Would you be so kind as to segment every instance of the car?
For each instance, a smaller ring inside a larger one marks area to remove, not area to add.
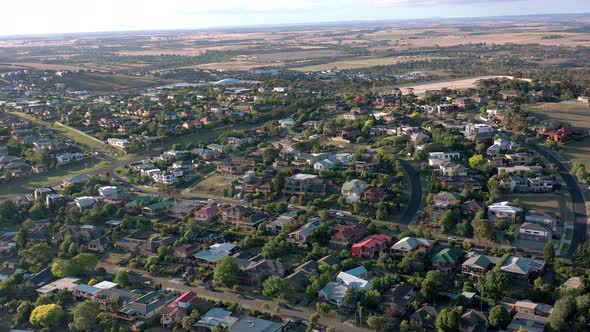
[[[239,293],[238,292],[237,297],[240,299],[245,299],[245,296],[243,294]]]
[[[453,236],[449,236],[448,239],[450,241],[457,241],[457,238]]]

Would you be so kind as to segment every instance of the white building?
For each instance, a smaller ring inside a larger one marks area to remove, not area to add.
[[[69,164],[72,162],[79,161],[83,159],[84,159],[85,155],[81,153],[66,153],[56,156],[56,157],[58,165],[64,165]]]
[[[461,159],[460,158],[460,153],[458,152],[431,152],[429,153],[428,154],[428,161],[430,166],[438,166],[444,163],[453,161]]]
[[[124,151],[130,148],[131,147],[131,143],[130,141],[126,139],[114,138],[109,138],[107,141],[108,144],[120,150],[122,150]]]

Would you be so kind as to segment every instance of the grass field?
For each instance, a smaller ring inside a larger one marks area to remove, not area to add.
[[[475,77],[468,77],[457,79],[444,80],[427,82],[419,83],[415,84],[392,86],[398,88],[413,88],[416,95],[422,94],[429,90],[447,88],[459,89],[463,89],[474,88],[478,80],[490,79],[502,77],[512,78],[508,76],[479,76]],[[386,89],[393,88],[391,87],[386,87]]]
[[[507,194],[502,196],[503,200],[511,201],[515,199],[519,199],[528,209],[538,209],[548,213],[556,215],[561,218],[561,210],[560,201],[564,198],[560,196],[555,194],[550,193],[548,194]]]
[[[205,178],[193,187],[188,189],[192,193],[201,193],[208,196],[223,196],[224,191],[231,183],[233,179],[229,179],[216,175],[212,175]]]
[[[25,179],[12,181],[8,184],[0,186],[0,198],[4,199],[9,198],[14,198],[15,194],[34,190],[36,188],[55,184],[61,182],[62,180],[76,175],[88,173],[94,171],[98,171],[107,167],[110,163],[107,161],[99,161],[92,167],[85,167],[85,163],[81,163],[58,168],[50,171],[44,174],[35,175]]]
[[[322,64],[313,65],[301,67],[292,67],[293,70],[304,72],[308,72],[330,70],[335,68],[340,70],[366,68],[370,67],[392,65],[401,62],[424,60],[428,58],[423,57],[409,58],[381,57],[367,57],[365,58],[358,58],[347,60],[334,61]]]
[[[546,103],[538,104],[528,107],[527,111],[540,118],[550,120],[554,120],[577,128],[583,130],[590,130],[590,106],[573,101],[567,101],[558,103]],[[570,142],[564,145],[565,150],[559,154],[571,161],[579,161],[590,167],[590,137],[586,137],[578,141]]]

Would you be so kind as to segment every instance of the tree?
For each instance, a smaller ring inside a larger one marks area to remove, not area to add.
[[[22,259],[23,262],[30,266],[33,271],[39,271],[42,269],[46,268],[53,258],[53,254],[51,248],[48,244],[44,242],[39,242],[26,249],[19,250],[19,255]]]
[[[312,314],[311,314],[309,318],[309,321],[314,324],[318,322],[320,317],[320,314],[316,312]]]
[[[460,211],[457,209],[452,209],[445,211],[442,217],[439,222],[443,232],[448,232],[454,228],[456,224],[456,223],[460,218]]]
[[[366,304],[370,307],[377,307],[382,300],[381,295],[378,290],[372,290],[365,293],[365,300]]]
[[[31,324],[51,329],[59,327],[63,321],[65,317],[65,313],[61,306],[54,304],[44,304],[36,307],[31,313],[29,320]]]
[[[217,261],[213,271],[214,277],[214,281],[223,285],[229,287],[233,286],[237,281],[237,277],[240,272],[239,268],[232,258],[227,256]]]
[[[181,327],[186,331],[191,331],[193,328],[194,323],[196,323],[200,318],[200,314],[197,310],[193,310],[190,315],[187,316],[182,319],[181,323]]]
[[[15,325],[18,325],[25,322],[29,318],[31,313],[34,308],[34,305],[29,301],[22,301],[17,308],[14,320]]]
[[[78,331],[89,331],[94,330],[98,322],[98,316],[100,312],[99,306],[98,302],[87,300],[80,303],[73,309],[73,320],[70,327]]]
[[[38,202],[37,201],[29,210],[29,216],[34,220],[42,219],[44,216],[45,215],[44,210],[42,203]]]
[[[285,294],[289,290],[289,283],[276,276],[271,276],[264,281],[263,286],[263,295],[275,298]]]
[[[425,253],[421,250],[415,250],[404,255],[398,266],[401,269],[406,273],[424,272],[426,266],[426,257]]]
[[[555,259],[555,254],[556,248],[554,242],[551,240],[545,245],[544,250],[544,260],[548,263],[553,263]]]
[[[470,158],[469,159],[469,166],[473,169],[480,170],[486,163],[485,159],[484,159],[483,155],[475,155]]]
[[[478,289],[480,292],[482,297],[496,301],[500,300],[508,286],[509,280],[505,273],[495,269],[479,277],[478,285]]]
[[[433,300],[438,294],[438,292],[442,290],[447,283],[448,277],[443,273],[439,271],[429,271],[424,279],[421,283],[421,294],[429,300]]]
[[[587,294],[576,297],[573,295],[569,294],[564,296],[555,302],[553,310],[548,319],[548,323],[552,331],[586,331],[590,322],[590,317],[587,316],[590,309],[590,295]]]
[[[579,182],[584,183],[588,182],[588,174],[585,167],[584,163],[580,162],[574,162],[572,165],[572,173],[575,175]]]
[[[443,308],[439,314],[436,318],[435,323],[438,332],[452,332],[459,331],[459,324],[461,316],[458,310],[454,308]]]
[[[480,219],[476,218],[473,222],[474,235],[476,239],[481,240],[493,241],[496,237],[496,233],[490,222],[484,219]]]
[[[53,262],[51,267],[51,271],[54,276],[61,278],[69,276],[86,276],[91,274],[96,266],[98,262],[98,260],[95,255],[86,253],[81,253],[69,260],[57,259]]]
[[[125,270],[122,270],[117,273],[114,279],[114,282],[123,287],[127,287],[131,285],[131,276],[129,272]]]
[[[385,325],[385,319],[382,317],[374,315],[368,316],[367,323],[369,327],[378,331],[382,329]]]
[[[278,236],[273,238],[265,244],[261,250],[260,254],[264,257],[268,259],[273,259],[284,255],[290,252],[291,248],[290,244],[286,240],[283,236]]]
[[[507,310],[501,305],[496,305],[490,310],[489,319],[490,324],[495,327],[499,329],[506,327],[510,322],[510,316]]]

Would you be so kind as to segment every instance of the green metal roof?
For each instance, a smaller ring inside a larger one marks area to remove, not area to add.
[[[461,250],[456,248],[445,248],[437,253],[432,259],[433,264],[434,263],[456,263],[464,254],[465,253]]]

